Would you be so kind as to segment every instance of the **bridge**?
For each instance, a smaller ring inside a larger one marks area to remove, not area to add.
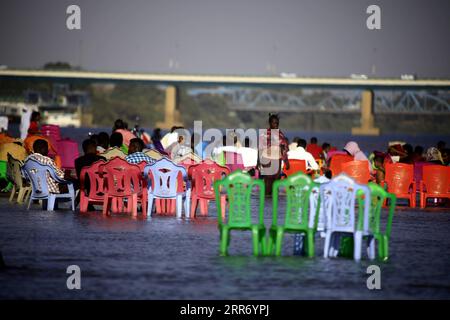
[[[362,91],[358,98],[358,104],[353,101],[353,105],[358,105],[361,115],[361,127],[352,128],[352,133],[359,135],[379,135],[379,129],[374,126],[374,106],[378,100],[381,109],[390,110],[401,110],[398,112],[420,111],[425,100],[432,104],[432,110],[443,112],[449,111],[449,100],[427,93],[419,97],[413,91],[425,92],[450,91],[450,80],[440,79],[422,79],[418,80],[386,79],[377,78],[371,79],[301,77],[253,76],[211,75],[166,74],[136,73],[116,73],[77,71],[25,70],[0,70],[0,79],[32,79],[65,81],[82,80],[94,82],[142,82],[166,86],[165,121],[157,124],[164,129],[180,122],[178,103],[178,86],[183,85],[212,86],[224,86],[255,87],[259,89],[278,88],[338,89],[355,90]],[[382,95],[375,97],[374,92],[383,91],[384,90],[404,91],[404,97],[398,102],[393,103]],[[285,97],[292,110],[296,106],[307,105],[305,101]],[[277,102],[276,98],[268,96],[266,91],[265,98]]]

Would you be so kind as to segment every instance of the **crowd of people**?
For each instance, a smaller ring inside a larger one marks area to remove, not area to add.
[[[92,134],[82,142],[83,155],[75,159],[75,176],[62,170],[58,154],[50,139],[40,131],[40,112],[32,112],[26,139],[14,138],[3,131],[0,135],[0,160],[6,161],[8,153],[18,160],[25,162],[29,159],[51,166],[59,177],[71,180],[77,187],[82,168],[90,165],[99,160],[107,161],[115,157],[119,157],[132,164],[144,162],[152,164],[156,159],[149,155],[148,150],[154,150],[159,154],[177,161],[186,157],[198,159],[211,158],[220,164],[225,164],[224,151],[240,152],[245,165],[254,176],[256,169],[266,185],[266,192],[270,195],[272,183],[283,175],[283,169],[289,169],[291,160],[304,160],[308,171],[331,177],[330,163],[336,154],[348,154],[356,160],[367,160],[372,180],[378,183],[384,181],[385,164],[397,162],[412,164],[416,162],[430,162],[441,165],[449,165],[449,151],[444,141],[439,141],[436,145],[425,150],[422,146],[414,146],[400,141],[389,143],[387,150],[374,150],[368,153],[361,150],[357,142],[353,141],[347,142],[343,149],[339,150],[328,142],[324,142],[320,145],[316,137],[309,138],[309,143],[301,137],[294,137],[290,142],[279,128],[280,120],[278,115],[270,114],[267,128],[259,138],[258,146],[252,146],[248,138],[241,139],[236,133],[231,137],[224,135],[222,141],[217,142],[209,155],[205,154],[206,143],[193,134],[190,140],[187,135],[180,133],[181,127],[174,126],[167,134],[163,135],[161,129],[156,128],[151,136],[137,126],[130,130],[123,120],[117,118],[110,133],[104,132]],[[56,193],[60,192],[60,187],[49,175],[47,178],[50,191]],[[275,140],[273,132],[278,133]],[[269,171],[268,167],[277,169]]]

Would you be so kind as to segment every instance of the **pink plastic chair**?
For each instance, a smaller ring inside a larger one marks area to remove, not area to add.
[[[420,202],[421,208],[425,208],[426,204],[427,198],[450,198],[450,167],[446,166],[438,165],[432,165],[423,167],[423,178],[420,183]]]
[[[61,158],[61,165],[62,169],[71,170],[75,169],[75,159],[79,157],[78,144],[76,141],[69,139],[62,139],[64,140],[59,140],[56,145],[57,145],[58,154]]]
[[[215,199],[214,186],[214,181],[219,180],[230,173],[230,169],[227,167],[221,166],[212,161],[206,160],[199,164],[191,167],[192,183],[192,195],[191,210],[190,214],[191,218],[195,217],[198,204],[200,201],[201,216],[207,215],[208,211],[208,202]],[[226,195],[221,195],[221,208],[225,209],[226,199]],[[224,209],[221,215],[224,215],[225,211]]]
[[[101,171],[105,172],[107,180],[107,190],[104,195],[103,214],[107,215],[110,210],[114,213],[129,212],[135,217],[137,216],[137,206],[140,201],[143,216],[146,217],[147,207],[147,189],[146,181],[143,177],[141,170],[138,165],[130,164],[123,159],[116,157],[100,167]],[[127,207],[124,206],[124,200],[127,199]]]
[[[82,213],[86,212],[89,204],[103,204],[106,190],[106,183],[103,171],[101,170],[101,166],[107,164],[102,160],[100,160],[95,162],[90,166],[82,168],[80,175],[80,212]]]

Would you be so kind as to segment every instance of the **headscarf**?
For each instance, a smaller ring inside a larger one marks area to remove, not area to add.
[[[353,141],[349,141],[345,146],[344,149],[348,152],[354,157],[354,160],[368,160],[364,153],[361,151],[357,143]]]
[[[427,162],[438,161],[443,164],[444,163],[440,152],[436,147],[432,147],[428,149],[426,153],[426,160]]]

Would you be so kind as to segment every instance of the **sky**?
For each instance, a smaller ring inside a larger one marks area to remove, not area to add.
[[[294,73],[300,76],[346,77],[353,73],[379,77],[397,77],[403,74],[415,74],[420,78],[450,78],[450,0],[444,0],[179,0],[0,0],[0,64],[13,68],[41,68],[46,62],[63,61],[90,71],[143,72],[201,74],[271,75],[283,72]],[[81,30],[68,30],[66,26],[66,7],[76,3],[81,9]],[[381,30],[369,30],[366,25],[366,9],[371,3],[381,7]]]

